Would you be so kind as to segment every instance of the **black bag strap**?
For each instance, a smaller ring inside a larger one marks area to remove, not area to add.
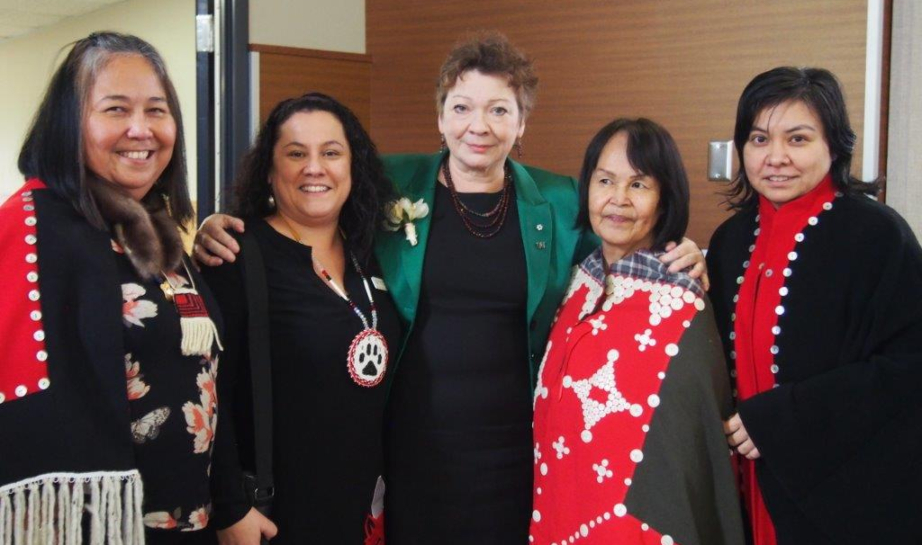
[[[241,254],[248,310],[248,334],[250,373],[252,386],[254,449],[256,487],[254,500],[257,506],[271,502],[274,492],[272,465],[273,431],[273,412],[271,379],[268,302],[267,285],[261,251],[254,235],[249,230],[241,236]]]

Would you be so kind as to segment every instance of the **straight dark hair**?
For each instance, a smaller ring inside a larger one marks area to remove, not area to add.
[[[141,202],[149,209],[161,209],[165,200],[171,216],[183,229],[194,213],[188,192],[183,125],[178,98],[162,57],[151,44],[135,36],[110,32],[94,32],[87,37],[74,42],[68,55],[53,76],[21,149],[18,161],[18,169],[27,178],[39,178],[57,195],[67,201],[89,222],[97,228],[105,229],[106,225],[87,183],[88,176],[99,176],[87,170],[83,141],[85,112],[89,94],[99,75],[115,55],[138,55],[146,59],[158,77],[166,94],[167,104],[176,125],[176,136],[172,158],[151,190]]]
[[[620,133],[627,134],[627,157],[630,164],[638,172],[656,179],[660,186],[660,199],[658,205],[659,217],[653,229],[654,239],[651,250],[662,251],[668,242],[681,240],[687,229],[689,218],[689,187],[688,178],[677,145],[668,131],[656,122],[646,118],[619,118],[604,126],[590,141],[585,154],[579,181],[579,210],[577,218],[577,228],[591,229],[588,207],[588,191],[590,182],[604,148],[613,137]]]
[[[828,70],[820,68],[777,67],[756,76],[744,89],[738,103],[734,140],[740,167],[731,185],[724,195],[729,208],[738,210],[758,206],[758,194],[753,188],[745,173],[744,149],[756,119],[763,111],[788,102],[802,102],[819,118],[832,160],[830,171],[832,181],[837,190],[846,193],[875,195],[879,192],[881,179],[866,183],[850,175],[856,137],[849,120],[844,97],[838,79]]]
[[[350,171],[352,183],[351,190],[340,214],[339,223],[350,248],[360,260],[367,261],[373,245],[375,232],[384,222],[386,204],[395,197],[393,185],[385,175],[383,166],[374,143],[353,112],[334,98],[321,93],[314,92],[280,102],[271,112],[260,130],[253,146],[244,157],[235,185],[236,199],[231,214],[248,218],[263,218],[276,212],[276,207],[270,202],[271,190],[269,178],[273,165],[273,150],[279,139],[281,126],[295,113],[321,111],[330,113],[342,124],[351,153]]]

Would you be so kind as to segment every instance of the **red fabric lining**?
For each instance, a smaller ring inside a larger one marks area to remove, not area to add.
[[[36,214],[32,191],[44,189],[45,185],[37,179],[30,179],[0,207],[0,245],[4,249],[0,254],[0,268],[3,272],[5,280],[4,288],[0,292],[0,328],[6,341],[0,353],[0,401],[9,402],[41,391],[49,386],[46,361],[47,357],[43,323],[40,317],[41,307],[38,279]]]
[[[796,257],[797,235],[802,232],[809,237],[810,220],[824,212],[824,205],[836,197],[829,174],[817,187],[805,195],[776,209],[766,198],[760,197],[758,233],[748,266],[743,274],[735,310],[735,361],[738,399],[744,400],[774,387],[776,382],[775,356],[772,352],[776,336],[773,331],[784,311],[782,290],[786,281],[785,271],[790,269],[790,275],[797,274],[791,257]],[[740,464],[744,502],[752,525],[754,545],[776,545],[775,530],[761,494],[753,461],[741,457]]]

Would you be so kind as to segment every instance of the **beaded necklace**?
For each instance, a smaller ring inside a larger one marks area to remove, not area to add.
[[[453,182],[448,164],[448,156],[442,164],[442,170],[454,207],[461,218],[464,226],[468,232],[479,238],[491,238],[499,232],[503,226],[506,217],[513,192],[512,175],[508,166],[504,165],[504,184],[499,201],[493,209],[484,213],[473,211],[462,202]],[[474,218],[481,220],[476,222]]]
[[[371,317],[371,324],[357,305],[335,281],[323,265],[312,253],[311,260],[323,279],[338,296],[346,302],[362,323],[363,329],[351,342],[347,356],[347,369],[353,381],[361,387],[374,387],[381,383],[386,371],[389,353],[386,338],[377,330],[378,318],[377,310],[367,277],[365,276],[355,255],[350,250],[350,255],[353,266],[361,278],[369,301]],[[278,215],[295,241],[306,246],[297,232],[282,214]]]

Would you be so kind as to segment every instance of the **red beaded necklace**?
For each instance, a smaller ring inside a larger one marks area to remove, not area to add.
[[[510,202],[514,191],[511,171],[508,166],[504,164],[504,184],[499,201],[493,209],[485,213],[479,213],[469,208],[462,202],[453,182],[448,164],[448,155],[442,164],[442,171],[455,209],[459,215],[467,231],[478,238],[492,238],[501,230],[506,218]]]
[[[361,278],[369,301],[371,317],[371,324],[358,306],[336,282],[312,252],[312,262],[322,277],[335,293],[346,302],[362,323],[363,329],[351,342],[347,357],[347,367],[351,378],[356,384],[366,387],[376,386],[383,380],[387,366],[389,353],[386,338],[377,330],[378,318],[376,305],[367,278],[364,274],[354,253],[350,252],[352,264]],[[305,246],[298,233],[281,213],[277,215],[286,226],[294,240]]]

